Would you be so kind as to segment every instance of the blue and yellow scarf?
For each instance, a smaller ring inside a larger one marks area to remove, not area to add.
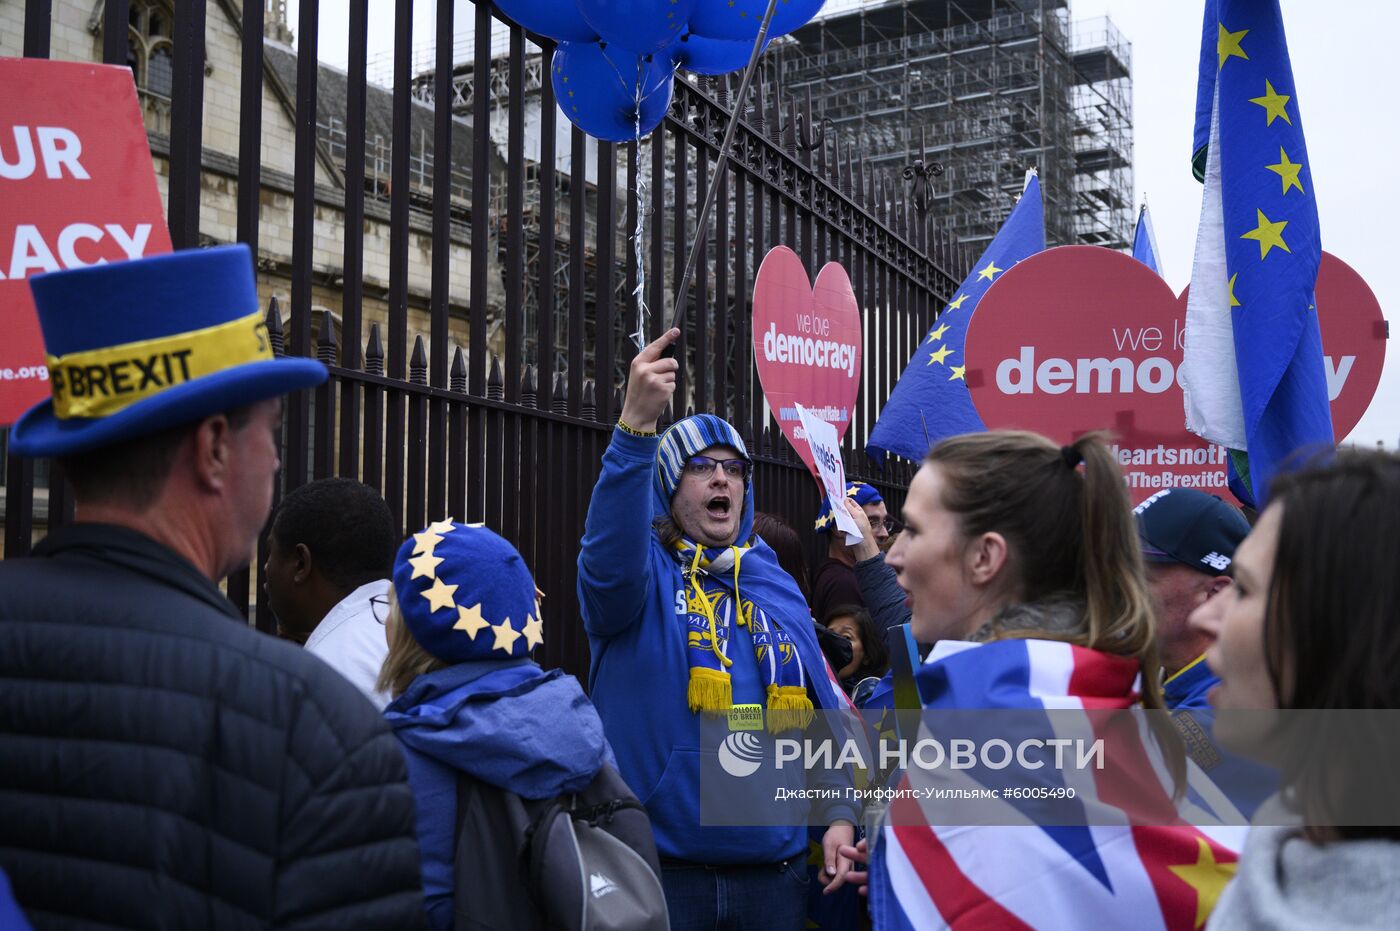
[[[733,623],[750,630],[756,660],[767,698],[766,728],[774,733],[810,725],[815,711],[807,690],[807,679],[793,640],[778,622],[752,601],[743,599],[739,585],[741,561],[750,547],[703,548],[684,538],[675,544],[676,557],[681,567],[687,608],[685,616],[689,677],[687,697],[690,710],[715,714],[727,713],[732,706],[732,683],[728,668],[733,662],[729,655]],[[726,587],[732,575],[732,591]]]

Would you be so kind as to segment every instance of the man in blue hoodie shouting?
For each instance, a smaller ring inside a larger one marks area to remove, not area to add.
[[[700,716],[759,713],[774,733],[807,724],[817,709],[842,707],[815,638],[809,610],[794,580],[779,567],[775,553],[753,533],[752,463],[736,429],[710,413],[687,417],[658,435],[657,422],[675,392],[677,361],[661,355],[680,333],[674,328],[641,351],[631,363],[626,398],[591,499],[579,561],[579,596],[591,650],[590,691],[624,778],[649,811],[660,855],[672,928],[799,929],[805,925],[807,828],[700,825]],[[850,865],[836,851],[853,836],[854,804],[836,800],[819,816],[825,824],[823,881],[837,886]]]

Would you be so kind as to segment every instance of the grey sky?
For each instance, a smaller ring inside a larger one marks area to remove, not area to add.
[[[1400,130],[1389,106],[1394,37],[1400,33],[1400,5],[1391,0],[1348,0],[1343,4],[1304,0],[1281,0],[1320,216],[1324,247],[1354,267],[1370,285],[1388,319],[1400,312],[1400,241],[1390,223],[1400,212],[1400,199],[1390,170],[1400,148]],[[1108,15],[1133,46],[1135,185],[1150,205],[1164,276],[1178,293],[1189,281],[1202,191],[1189,170],[1202,6],[1180,0],[1070,0],[1075,21]],[[1349,440],[1367,446],[1379,441],[1394,449],[1400,439],[1400,329],[1388,346],[1385,370],[1376,397]],[[346,58],[346,19],[343,1],[322,0],[320,58],[343,65]],[[372,2],[369,58],[385,60],[392,54],[392,5]],[[421,0],[415,5],[415,50],[430,48],[435,4]],[[465,0],[456,0],[456,19],[465,28],[473,22],[473,7]]]

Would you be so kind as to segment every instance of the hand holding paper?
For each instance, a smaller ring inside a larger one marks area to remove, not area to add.
[[[861,542],[863,535],[845,507],[845,489],[846,483],[838,438],[834,427],[823,419],[811,413],[799,404],[796,407],[804,433],[820,475],[830,509],[838,527],[845,535],[846,545],[854,545]]]

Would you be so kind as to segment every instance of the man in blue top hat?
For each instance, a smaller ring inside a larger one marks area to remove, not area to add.
[[[808,607],[792,577],[782,570],[772,549],[753,533],[752,463],[734,426],[709,413],[686,417],[658,435],[656,424],[675,391],[677,361],[661,354],[680,334],[675,328],[639,352],[631,364],[624,404],[591,499],[579,559],[579,595],[591,653],[590,690],[623,776],[649,812],[662,864],[672,930],[715,927],[799,930],[806,924],[807,827],[701,825],[701,716],[741,729],[755,719],[775,733],[807,725],[820,709],[845,707],[816,642]],[[829,826],[824,839],[822,882],[837,886],[850,866],[836,850],[853,832],[856,806],[841,797],[813,812],[813,821]]]
[[[240,245],[58,272],[31,279],[50,372],[52,398],[25,412],[10,432],[11,449],[19,455],[57,458],[75,492],[74,522],[51,533],[28,558],[0,563],[0,785],[0,866],[9,874],[18,901],[37,924],[188,927],[334,924],[338,927],[412,927],[422,919],[412,800],[401,752],[373,706],[325,664],[288,643],[256,633],[219,590],[219,581],[248,562],[270,506],[279,460],[282,394],[322,383],[328,374],[318,361],[274,358],[258,306],[250,253]]]
[[[1274,790],[1278,781],[1274,772],[1221,750],[1212,738],[1214,712],[1207,699],[1208,692],[1220,681],[1204,661],[1204,654],[1215,638],[1188,623],[1192,611],[1231,587],[1229,572],[1236,548],[1250,532],[1249,524],[1240,511],[1217,497],[1192,489],[1178,488],[1157,491],[1134,509],[1150,589],[1157,610],[1159,654],[1163,662],[1163,697],[1192,757],[1246,819]],[[1228,821],[1235,816],[1227,812],[1216,812]]]

